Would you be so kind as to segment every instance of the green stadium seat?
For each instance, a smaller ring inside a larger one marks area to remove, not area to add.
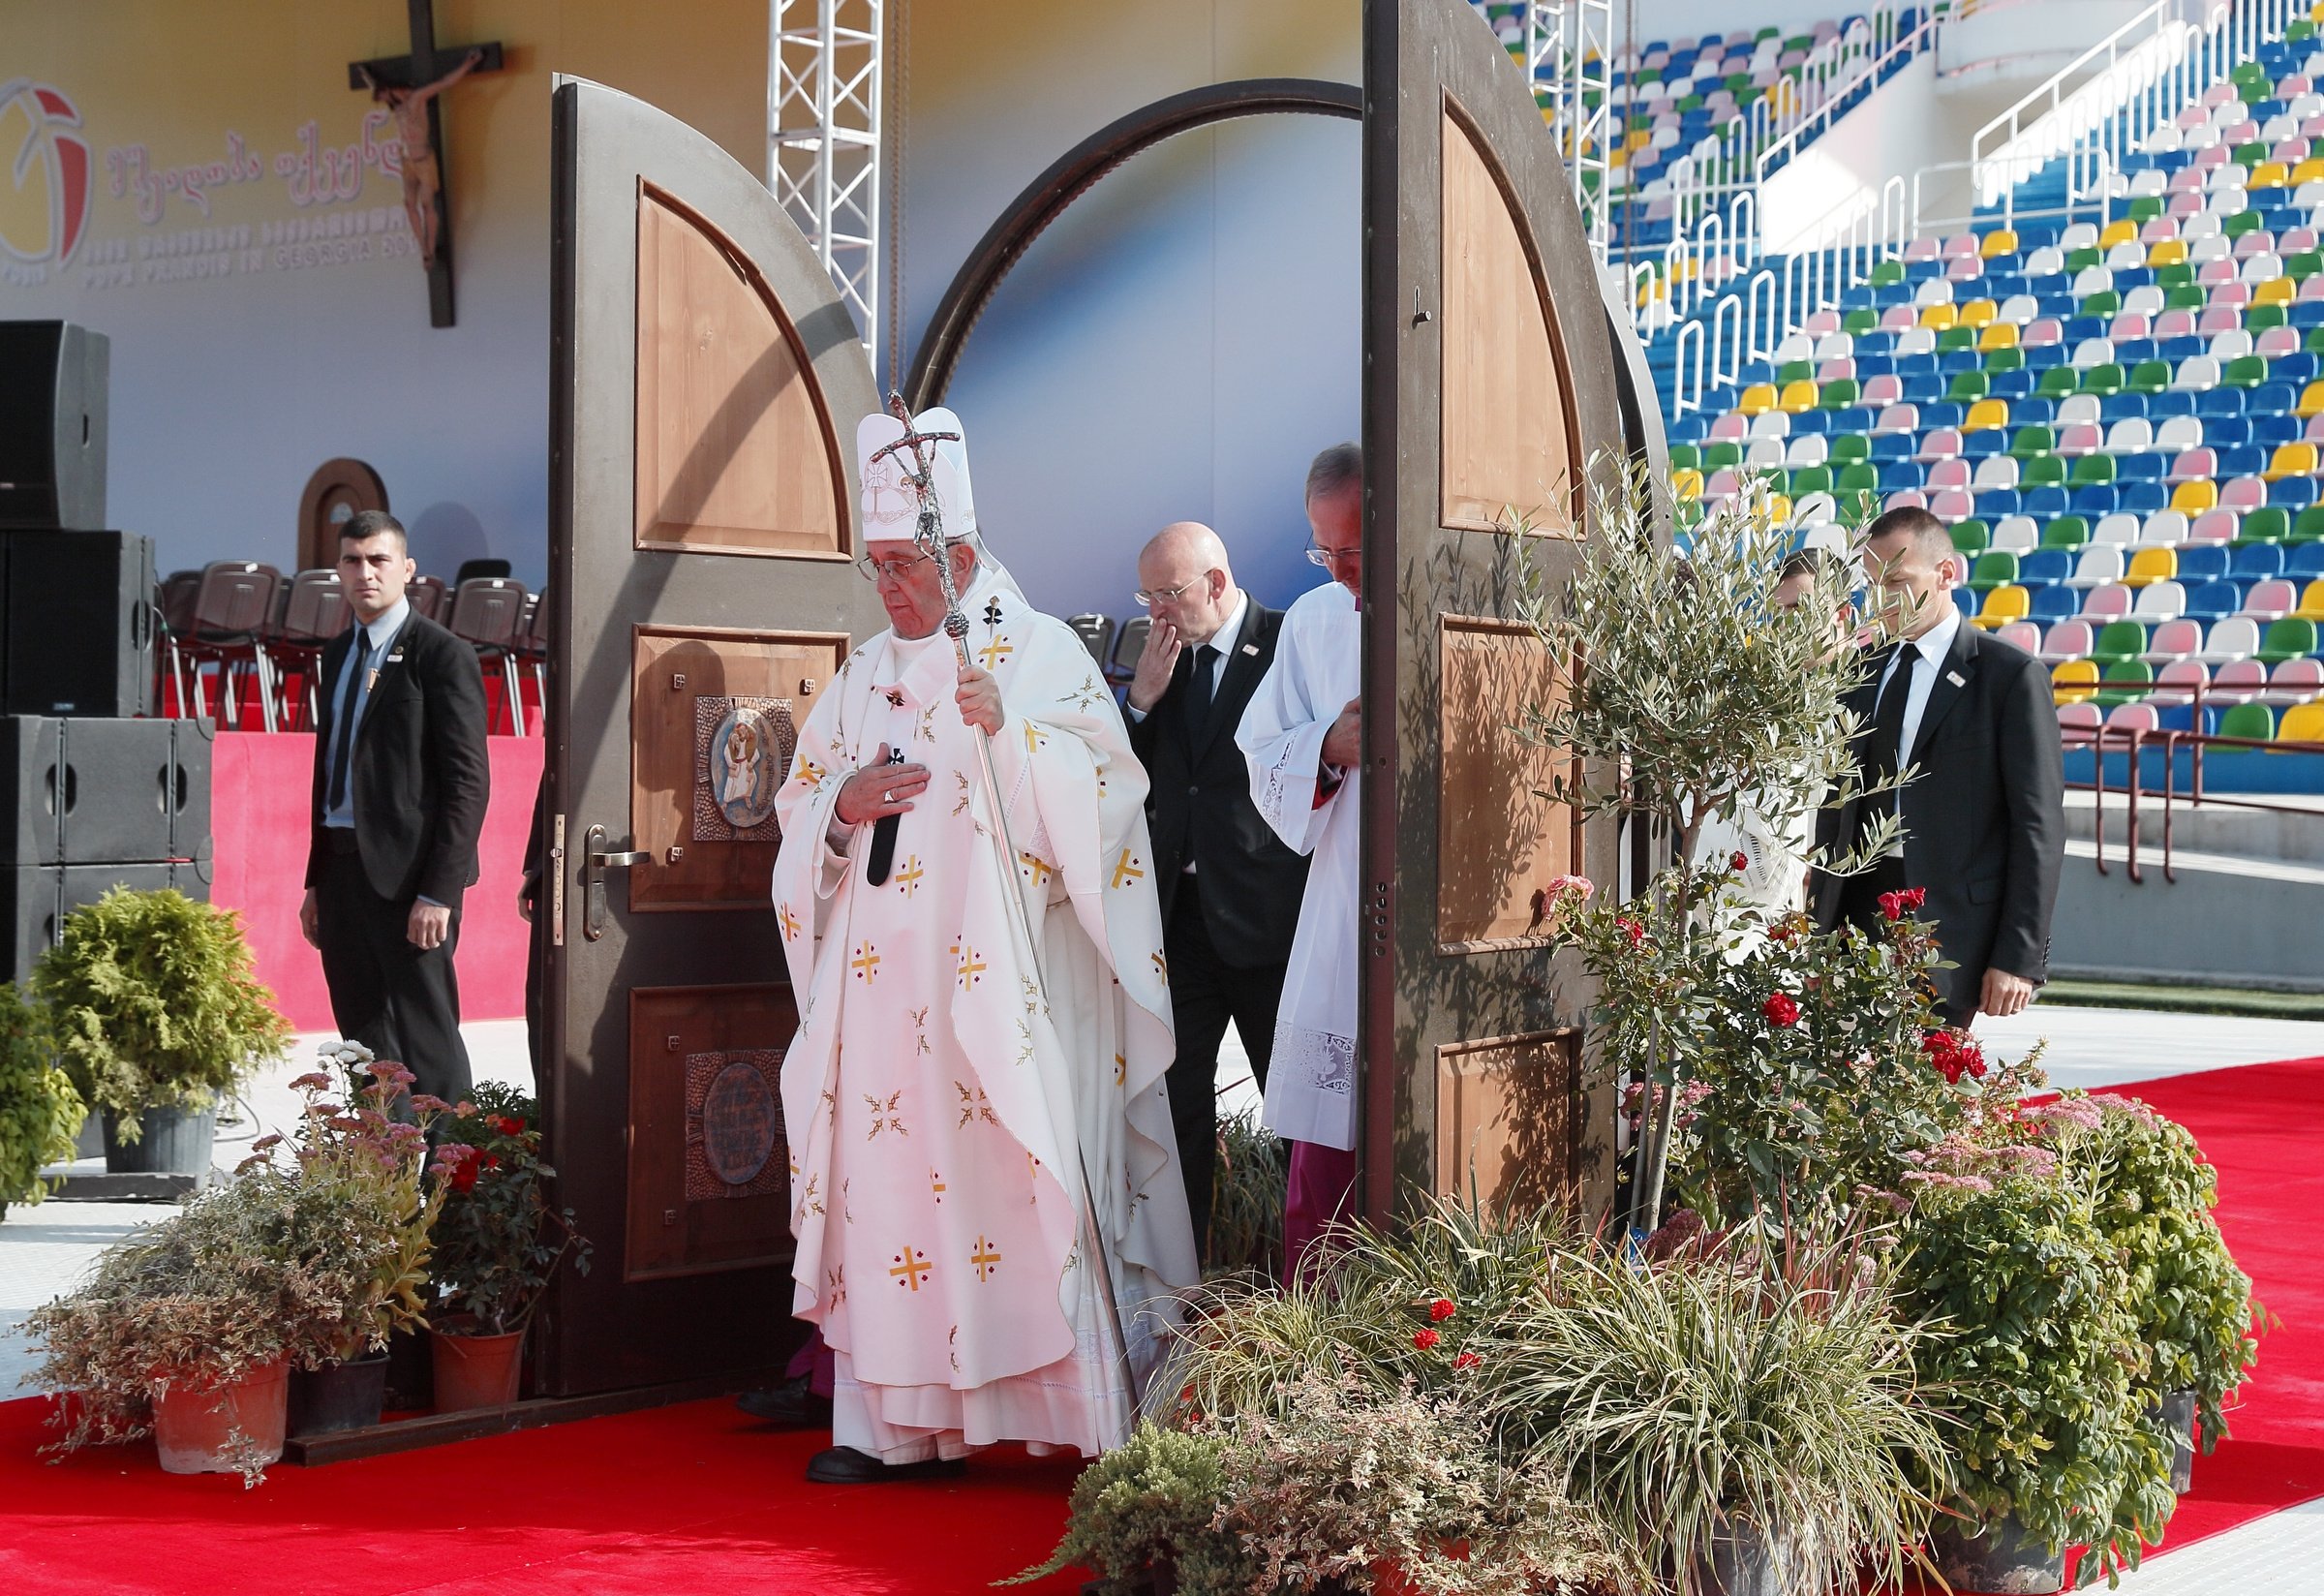
[[[1879,489],[1879,474],[1876,467],[1867,462],[1853,462],[1841,467],[1836,479],[1836,491],[1843,495],[1864,492],[1878,493]]]
[[[1673,470],[1688,469],[1701,470],[1701,449],[1695,444],[1671,444],[1667,450],[1669,465]]]
[[[1989,380],[1981,368],[1956,373],[1953,377],[1947,392],[1947,400],[1957,403],[1972,403],[1987,396],[1990,388]]]
[[[2036,385],[2036,396],[2052,399],[2062,399],[2075,393],[2077,374],[2071,366],[2060,365],[2048,368],[2042,374]]]
[[[2208,301],[2206,293],[2200,285],[2190,284],[2163,289],[2165,308],[2200,311],[2207,307]]]
[[[2064,269],[2069,277],[2089,267],[2103,264],[2103,258],[2100,252],[2094,247],[2085,246],[2066,251],[2064,258]]]
[[[2236,542],[2283,543],[2291,537],[2290,512],[2282,506],[2264,506],[2248,512],[2241,521]]]
[[[1828,458],[1833,464],[1842,465],[1868,461],[1871,456],[1871,440],[1863,435],[1842,434],[1830,438]]]
[[[2019,486],[2021,492],[2037,487],[2063,487],[2066,485],[2068,467],[2065,457],[2053,454],[2031,456],[2021,461]]]
[[[1707,444],[1703,450],[1702,470],[1711,471],[1727,468],[1737,468],[1742,464],[1743,448],[1739,443],[1727,441]]]
[[[2057,446],[2053,431],[2048,425],[2034,424],[2019,427],[2013,436],[2008,453],[2021,461],[2051,452]]]
[[[2121,308],[2121,294],[2112,289],[2092,292],[2081,300],[2078,313],[2087,316],[2111,317],[2120,313]]]
[[[2229,706],[2218,721],[2216,731],[2217,736],[2262,742],[2273,740],[2274,734],[2274,711],[2264,703],[2241,703]],[[2230,750],[2214,748],[2208,752],[2211,757],[2252,752],[2241,749]]]
[[[2289,540],[2296,543],[2324,540],[2324,503],[2303,508],[2293,522]]]
[[[1956,353],[1974,349],[1978,331],[1976,328],[1957,325],[1940,330],[1937,335],[1936,348],[1939,353]]]
[[[1842,321],[1842,328],[1852,336],[1878,330],[1878,312],[1866,307],[1860,307],[1847,312]],[[1894,261],[1883,261],[1879,264],[1897,267],[1901,279],[1902,263]],[[1874,281],[1879,283],[1879,274],[1876,266]]]
[[[2148,635],[2145,627],[2136,621],[2118,620],[2109,622],[2100,629],[2094,643],[2090,657],[2103,664],[2124,660],[2137,660],[2147,649]]]
[[[1813,382],[1815,378],[1815,363],[1809,360],[1787,361],[1777,367],[1775,380],[1778,384],[1788,384],[1794,382]]]
[[[2114,456],[2102,453],[2082,455],[2074,460],[2068,483],[2073,486],[2112,484],[2116,479],[2116,460]]]
[[[1819,408],[1827,411],[1841,410],[1855,407],[1860,401],[1861,384],[1853,379],[1838,379],[1821,384]]]
[[[2123,391],[2126,376],[2119,362],[2108,362],[2087,368],[2083,371],[2079,384],[2079,392],[2101,396],[2111,395]]]
[[[2220,381],[2223,386],[2246,388],[2255,387],[2268,380],[2268,361],[2260,355],[2246,355],[2228,361],[2222,371]]]
[[[2226,217],[2221,226],[2221,234],[2230,238],[2239,238],[2261,228],[2264,221],[2263,213],[2256,207]]]
[[[2317,652],[2317,632],[2315,622],[2294,617],[2286,617],[2270,622],[2256,658],[2272,665],[2296,658],[2305,658]]]
[[[2101,676],[2101,686],[2094,700],[2102,708],[2111,708],[2118,704],[2137,701],[2146,697],[2154,680],[2153,667],[2142,660],[2118,660],[2106,665]]]
[[[1869,280],[1873,287],[1884,287],[1904,282],[1906,274],[1903,262],[1895,260],[1882,260],[1874,264]],[[1866,311],[1865,315],[1870,319],[1873,325],[1877,326],[1877,313]]]
[[[1981,519],[1970,518],[1952,524],[1948,529],[1955,550],[1965,554],[1981,554],[1990,544],[1990,533],[1986,522]]]
[[[2018,555],[2009,551],[1989,549],[1976,555],[1972,569],[1969,586],[1980,593],[2016,582],[2019,571]]]
[[[1832,491],[1832,471],[1826,466],[1808,466],[1795,469],[1790,476],[1790,495],[1795,499],[1813,493]]]
[[[2143,360],[2131,369],[2126,385],[2130,391],[2145,394],[2156,394],[2166,391],[2170,386],[2173,375],[2172,369],[2168,362],[2158,359]]]
[[[2043,529],[2040,545],[2044,548],[2066,549],[2079,549],[2090,540],[2090,529],[2086,519],[2081,516],[2069,515],[2053,518]]]

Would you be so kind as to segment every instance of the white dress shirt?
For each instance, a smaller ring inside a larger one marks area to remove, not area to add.
[[[331,758],[338,758],[338,744],[348,743],[351,762],[352,739],[358,734],[384,650],[412,615],[409,599],[399,599],[395,605],[370,622],[361,624],[359,644],[351,644],[339,674],[331,686],[329,700],[334,707],[344,703],[349,673],[361,669],[373,672],[372,679],[359,687],[352,709],[344,725],[333,725]],[[340,806],[326,810],[322,823],[329,828],[352,829],[355,824],[352,772]]]
[[[1905,646],[1915,651],[1922,661],[1911,673],[1901,728],[1898,760],[1899,772],[1909,765],[1933,686],[1964,619],[1957,607],[1942,621]],[[1882,680],[1881,696],[1884,695],[1900,662],[1907,658],[1904,647],[1893,652]]]

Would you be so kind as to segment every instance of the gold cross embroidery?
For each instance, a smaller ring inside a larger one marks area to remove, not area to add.
[[[937,1205],[940,1206],[943,1195],[948,1188],[939,1172],[932,1170],[930,1174],[933,1194]]]
[[[1028,721],[1024,722],[1024,738],[1028,754],[1038,752],[1048,739],[1046,733],[1032,721]]]
[[[963,942],[960,947],[961,959],[958,973],[963,992],[970,990],[981,980],[981,975],[988,967],[987,964],[979,960],[975,950]]]
[[[898,1255],[888,1272],[892,1277],[898,1277],[898,1283],[907,1285],[915,1295],[921,1286],[921,1276],[933,1273],[933,1266],[926,1261],[926,1255],[908,1246]]]
[[[1111,885],[1116,889],[1123,887],[1127,881],[1144,877],[1147,873],[1141,864],[1133,858],[1131,850],[1125,846],[1122,851]]]
[[[843,1266],[829,1273],[827,1298],[828,1305],[837,1306],[846,1300],[846,1291]]]
[[[956,1080],[955,1085],[962,1103],[959,1124],[963,1128],[976,1120],[997,1125],[998,1121],[990,1104],[987,1093],[981,1089],[973,1089]]]
[[[867,941],[859,943],[849,967],[869,985],[875,981],[877,967],[881,961],[872,945]]]
[[[993,670],[1013,653],[1013,645],[1007,638],[995,636],[979,651],[979,656],[987,672]]]
[[[1150,960],[1160,976],[1167,982],[1168,976],[1167,962],[1162,952],[1157,951],[1149,955]]]
[[[1048,862],[1028,851],[1020,851],[1021,862],[1027,868],[1034,885],[1038,887],[1045,885],[1054,869]]]
[[[802,753],[799,757],[795,778],[810,784],[818,784],[823,781],[825,774],[824,769]]]
[[[907,857],[905,868],[897,874],[895,879],[908,900],[915,895],[918,883],[924,878],[924,873],[915,854]]]
[[[917,1044],[917,1055],[928,1055],[931,1051],[925,1031],[929,1007],[924,1006],[918,1009],[907,1011],[915,1028]]]
[[[779,918],[785,942],[796,940],[800,932],[801,924],[787,904],[780,905]]]
[[[914,734],[916,739],[934,742],[933,723],[935,707],[932,705],[921,710],[919,721]]]
[[[1001,1260],[1001,1256],[994,1245],[987,1241],[980,1233],[975,1249],[969,1260],[976,1269],[980,1283],[988,1282],[992,1274]]]

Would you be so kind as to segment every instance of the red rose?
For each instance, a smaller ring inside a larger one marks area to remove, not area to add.
[[[476,1158],[471,1157],[462,1161],[451,1173],[448,1182],[450,1189],[455,1193],[465,1195],[473,1191],[479,1174],[479,1163]]]
[[[1731,870],[1737,873],[1744,872],[1748,867],[1749,862],[1748,857],[1743,851],[1737,850],[1731,854],[1728,862]]]
[[[1881,893],[1878,899],[1879,905],[1884,918],[1891,923],[1897,922],[1904,916],[1903,893],[1895,891]]]
[[[1796,1023],[1800,1012],[1797,1004],[1788,994],[1778,992],[1771,995],[1762,1005],[1762,1014],[1771,1025],[1780,1028],[1789,1028]]]
[[[1905,890],[1901,897],[1907,911],[1917,911],[1926,902],[1926,889],[1922,887],[1913,887]]]
[[[1463,1352],[1456,1357],[1452,1366],[1457,1370],[1465,1370],[1477,1366],[1482,1361],[1481,1356],[1474,1352]]]
[[[1617,917],[1615,924],[1626,935],[1633,948],[1642,945],[1645,936],[1645,930],[1641,923],[1627,917]]]
[[[1440,1298],[1431,1303],[1429,1310],[1431,1321],[1441,1322],[1454,1315],[1457,1306],[1452,1300]]]
[[[1424,1328],[1413,1334],[1413,1344],[1417,1349],[1424,1351],[1431,1350],[1439,1344],[1441,1337],[1440,1333],[1431,1328]]]
[[[521,1136],[526,1131],[526,1121],[521,1119],[504,1116],[494,1116],[489,1122],[493,1129],[502,1135],[512,1137]]]

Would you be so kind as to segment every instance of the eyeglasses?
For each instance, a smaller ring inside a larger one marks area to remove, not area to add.
[[[1206,571],[1175,587],[1150,591],[1141,590],[1133,595],[1136,603],[1143,607],[1149,606],[1157,602],[1175,603],[1182,594],[1190,588],[1207,581],[1209,572]]]
[[[930,561],[932,556],[924,552],[907,557],[879,560],[868,554],[857,557],[853,563],[865,577],[875,582],[882,578],[902,582],[920,564]]]
[[[1310,545],[1305,551],[1306,559],[1315,566],[1329,568],[1333,565],[1358,560],[1361,553],[1361,545],[1342,549],[1330,549]]]

